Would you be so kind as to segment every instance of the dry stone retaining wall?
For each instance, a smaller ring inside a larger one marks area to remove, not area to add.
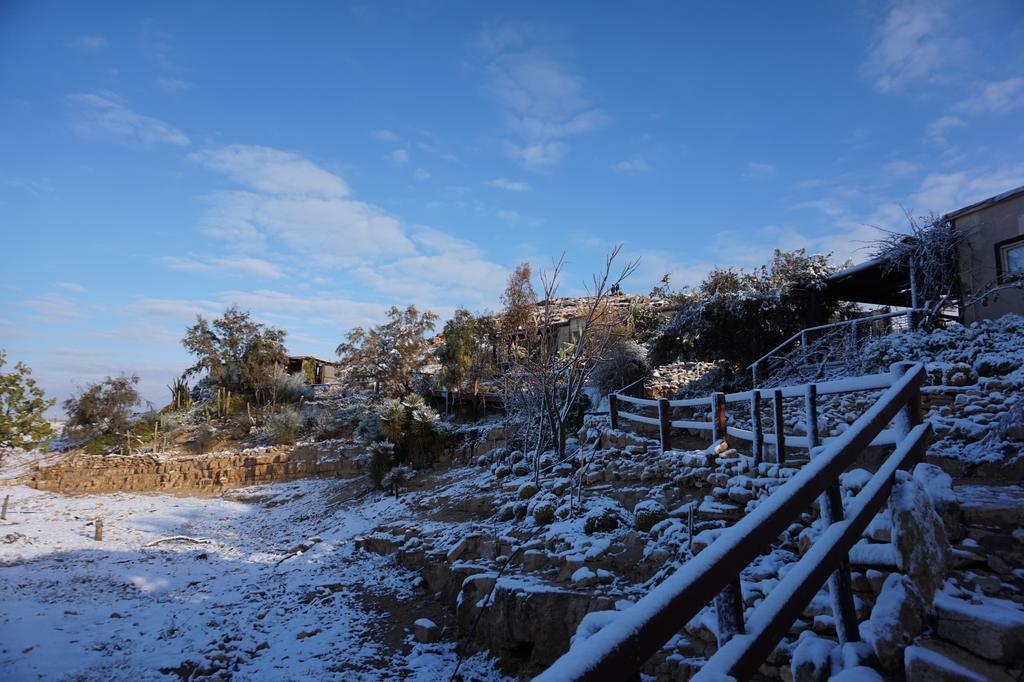
[[[225,489],[316,476],[354,476],[362,473],[357,451],[326,452],[314,447],[298,447],[290,449],[272,449],[235,453],[215,453],[204,455],[105,455],[72,455],[53,465],[37,469],[30,478],[21,482],[41,490],[64,492],[160,491],[219,492]]]

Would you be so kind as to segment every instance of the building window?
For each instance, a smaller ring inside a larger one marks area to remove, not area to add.
[[[1024,276],[1024,237],[1019,237],[996,244],[998,276],[1001,281],[1005,278],[1013,278]]]
[[[1004,272],[1007,274],[1014,274],[1020,272],[1024,272],[1024,242],[1004,248],[1003,252],[1004,260]]]

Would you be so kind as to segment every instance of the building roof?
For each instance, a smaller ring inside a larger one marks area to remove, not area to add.
[[[987,207],[997,204],[1020,195],[1024,195],[1024,185],[1007,191],[1000,194],[964,207],[943,216],[948,220],[954,220]]]

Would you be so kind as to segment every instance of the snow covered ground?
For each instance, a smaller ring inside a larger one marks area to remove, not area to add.
[[[418,589],[419,577],[381,556],[355,549],[355,538],[392,517],[407,512],[402,501],[378,495],[346,502],[365,486],[332,480],[308,480],[237,490],[219,499],[133,494],[67,496],[21,487],[0,488],[0,494],[12,496],[7,521],[0,521],[0,669],[4,680],[65,679],[85,680],[216,679],[286,680],[309,679],[382,680],[437,680],[449,678],[457,660],[450,634],[437,644],[415,643],[410,636],[412,624],[435,600]],[[488,660],[479,654],[462,664],[463,679],[503,679]],[[150,544],[175,535],[210,541],[205,544],[176,540]],[[102,518],[104,541],[95,541],[93,519]]]

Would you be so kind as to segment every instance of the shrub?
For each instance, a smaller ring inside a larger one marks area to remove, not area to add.
[[[394,444],[386,441],[374,443],[371,447],[370,457],[367,467],[367,474],[373,484],[377,488],[381,488],[385,478],[394,464]]]
[[[210,426],[203,426],[197,433],[194,440],[194,444],[195,448],[198,453],[205,453],[211,451],[217,442],[217,437],[215,432]]]
[[[103,434],[90,439],[84,445],[82,449],[86,454],[95,455],[103,455],[121,447],[123,444],[123,439],[116,434]]]
[[[311,390],[305,382],[303,375],[299,374],[282,374],[274,377],[272,384],[272,391],[278,404],[296,404],[305,398],[309,398],[311,394]]]
[[[605,394],[613,392],[646,377],[649,371],[645,349],[633,340],[620,339],[610,345],[602,358],[598,362],[591,376],[592,383]]]
[[[294,444],[296,441],[303,422],[302,418],[298,413],[293,410],[284,410],[270,416],[266,423],[273,442],[281,445]]]
[[[380,414],[380,428],[386,438],[394,444],[395,460],[401,463],[410,462],[419,469],[431,465],[444,449],[446,437],[439,425],[439,417],[436,411],[429,407],[420,396],[411,396],[403,401],[397,400],[388,400],[382,407]]]
[[[107,377],[103,382],[91,384],[80,390],[79,394],[64,401],[63,406],[69,417],[67,424],[69,428],[92,434],[108,434],[126,430],[132,409],[139,403],[140,399],[136,386],[139,380],[137,375],[118,377]]]

